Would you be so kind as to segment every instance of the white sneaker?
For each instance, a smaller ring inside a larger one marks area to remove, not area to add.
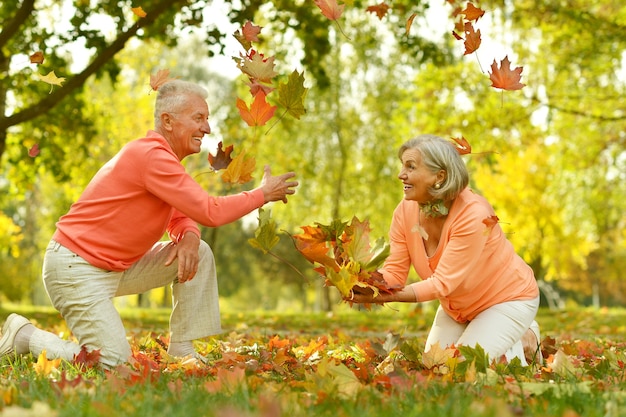
[[[26,325],[31,324],[29,320],[24,317],[14,313],[8,316],[2,328],[2,336],[0,340],[0,357],[9,355],[15,352],[15,339],[18,332]]]

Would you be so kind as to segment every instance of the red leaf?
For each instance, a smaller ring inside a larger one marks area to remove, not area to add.
[[[484,219],[483,222],[487,227],[488,229],[492,229],[499,221],[499,218],[495,215],[493,215],[489,217]]]
[[[460,12],[460,13],[465,15],[465,19],[470,21],[475,20],[477,20],[485,14],[485,11],[481,9],[476,7],[470,2],[464,10]]]
[[[88,352],[85,346],[81,346],[81,350],[78,354],[74,356],[73,361],[74,365],[81,365],[87,368],[92,368],[99,363],[101,354],[100,355],[100,350],[94,350]]]
[[[214,157],[210,152],[208,156],[208,161],[215,171],[225,168],[227,168],[230,163],[233,159],[229,156],[233,150],[233,145],[230,145],[224,149],[222,146],[223,144],[221,140],[218,144],[218,149],[216,154]]]
[[[492,71],[490,74],[490,78],[492,82],[492,87],[507,90],[518,90],[524,87],[526,85],[520,82],[523,67],[517,67],[513,70],[510,69],[510,62],[507,56],[501,61],[500,68],[498,68],[495,59],[491,66]]]
[[[481,43],[481,36],[480,29],[475,31],[473,26],[470,22],[466,22],[464,31],[466,36],[464,43],[465,49],[464,55],[470,54],[476,51],[480,47]]]
[[[29,149],[28,154],[31,158],[33,158],[39,155],[40,152],[39,145],[36,143]]]
[[[44,60],[44,57],[43,52],[39,51],[30,56],[30,62],[34,64],[42,64]]]
[[[470,154],[471,152],[471,147],[467,140],[466,140],[463,135],[461,138],[456,138],[452,137],[452,140],[456,141],[455,142],[455,146],[460,155]]]

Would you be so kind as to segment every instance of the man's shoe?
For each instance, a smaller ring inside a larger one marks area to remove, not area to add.
[[[18,332],[26,325],[31,324],[29,320],[24,317],[14,313],[8,316],[2,328],[2,335],[0,339],[0,357],[14,353],[15,347],[15,339]]]

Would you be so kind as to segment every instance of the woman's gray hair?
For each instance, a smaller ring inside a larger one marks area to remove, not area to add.
[[[185,104],[189,95],[195,95],[200,97],[205,100],[209,97],[207,90],[197,84],[181,80],[171,80],[160,86],[158,89],[154,112],[155,126],[160,126],[160,118],[163,113],[175,113],[181,110]]]
[[[431,187],[429,191],[434,198],[449,201],[454,199],[468,186],[469,180],[469,175],[465,164],[453,143],[435,135],[427,134],[422,134],[406,142],[400,147],[398,155],[400,159],[406,150],[410,149],[414,149],[420,152],[424,165],[434,174],[442,170],[446,172],[446,177],[439,189]]]

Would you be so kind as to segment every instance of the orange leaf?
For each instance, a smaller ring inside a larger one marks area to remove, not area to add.
[[[230,145],[224,149],[222,146],[222,140],[218,144],[218,149],[216,154],[214,157],[210,152],[208,156],[208,161],[215,171],[225,168],[227,168],[230,163],[232,159],[230,155],[233,149],[233,145]]]
[[[53,360],[48,360],[46,356],[46,350],[44,349],[40,354],[37,361],[34,365],[34,368],[37,374],[41,376],[47,376],[59,367],[61,362],[61,357]]]
[[[461,138],[456,138],[452,137],[452,138],[455,142],[455,146],[460,155],[470,154],[471,152],[471,147],[467,140],[466,140],[463,135]]]
[[[493,228],[499,221],[499,218],[495,215],[493,215],[489,217],[484,219],[483,222],[489,229]]]
[[[485,11],[481,9],[476,7],[470,2],[467,6],[466,9],[463,10],[459,13],[465,15],[465,19],[470,21],[475,20],[477,20],[485,14]]]
[[[384,2],[381,3],[377,5],[367,7],[366,11],[368,12],[375,13],[379,19],[380,21],[386,15],[390,7],[389,5],[388,5]]]
[[[340,18],[342,14],[344,9],[344,5],[338,5],[337,0],[314,0],[315,4],[320,8],[324,16],[331,20],[336,20]]]
[[[153,90],[157,92],[158,88],[169,81],[173,80],[174,79],[169,77],[170,71],[167,69],[163,70],[159,70],[155,75],[150,74],[150,85]]]
[[[418,14],[414,13],[407,19],[406,26],[405,34],[408,36],[409,33],[414,20],[417,15]]]
[[[31,55],[30,56],[30,62],[34,64],[42,64],[44,60],[44,57],[43,52],[39,51]]]
[[[256,165],[256,161],[254,157],[245,158],[245,151],[241,151],[241,153],[234,158],[228,166],[222,175],[222,180],[227,183],[234,183],[243,184],[253,179],[251,174],[254,170]]]
[[[143,18],[147,16],[147,13],[141,8],[143,7],[134,7],[136,8],[131,8],[132,12],[137,16],[141,18]]]
[[[237,97],[236,105],[242,118],[249,126],[262,126],[266,124],[268,120],[272,118],[277,107],[269,104],[266,100],[266,96],[263,91],[259,91],[255,97],[253,102],[249,109],[244,101]]]
[[[490,78],[492,82],[492,87],[507,90],[518,90],[524,87],[526,85],[520,82],[523,67],[517,67],[513,70],[510,69],[510,62],[507,55],[505,57],[501,62],[499,69],[495,59],[491,66],[492,71],[490,74]]]
[[[470,22],[466,22],[464,31],[466,36],[464,43],[465,49],[464,55],[470,54],[476,51],[480,47],[481,43],[481,36],[480,29],[475,31],[473,26]]]

